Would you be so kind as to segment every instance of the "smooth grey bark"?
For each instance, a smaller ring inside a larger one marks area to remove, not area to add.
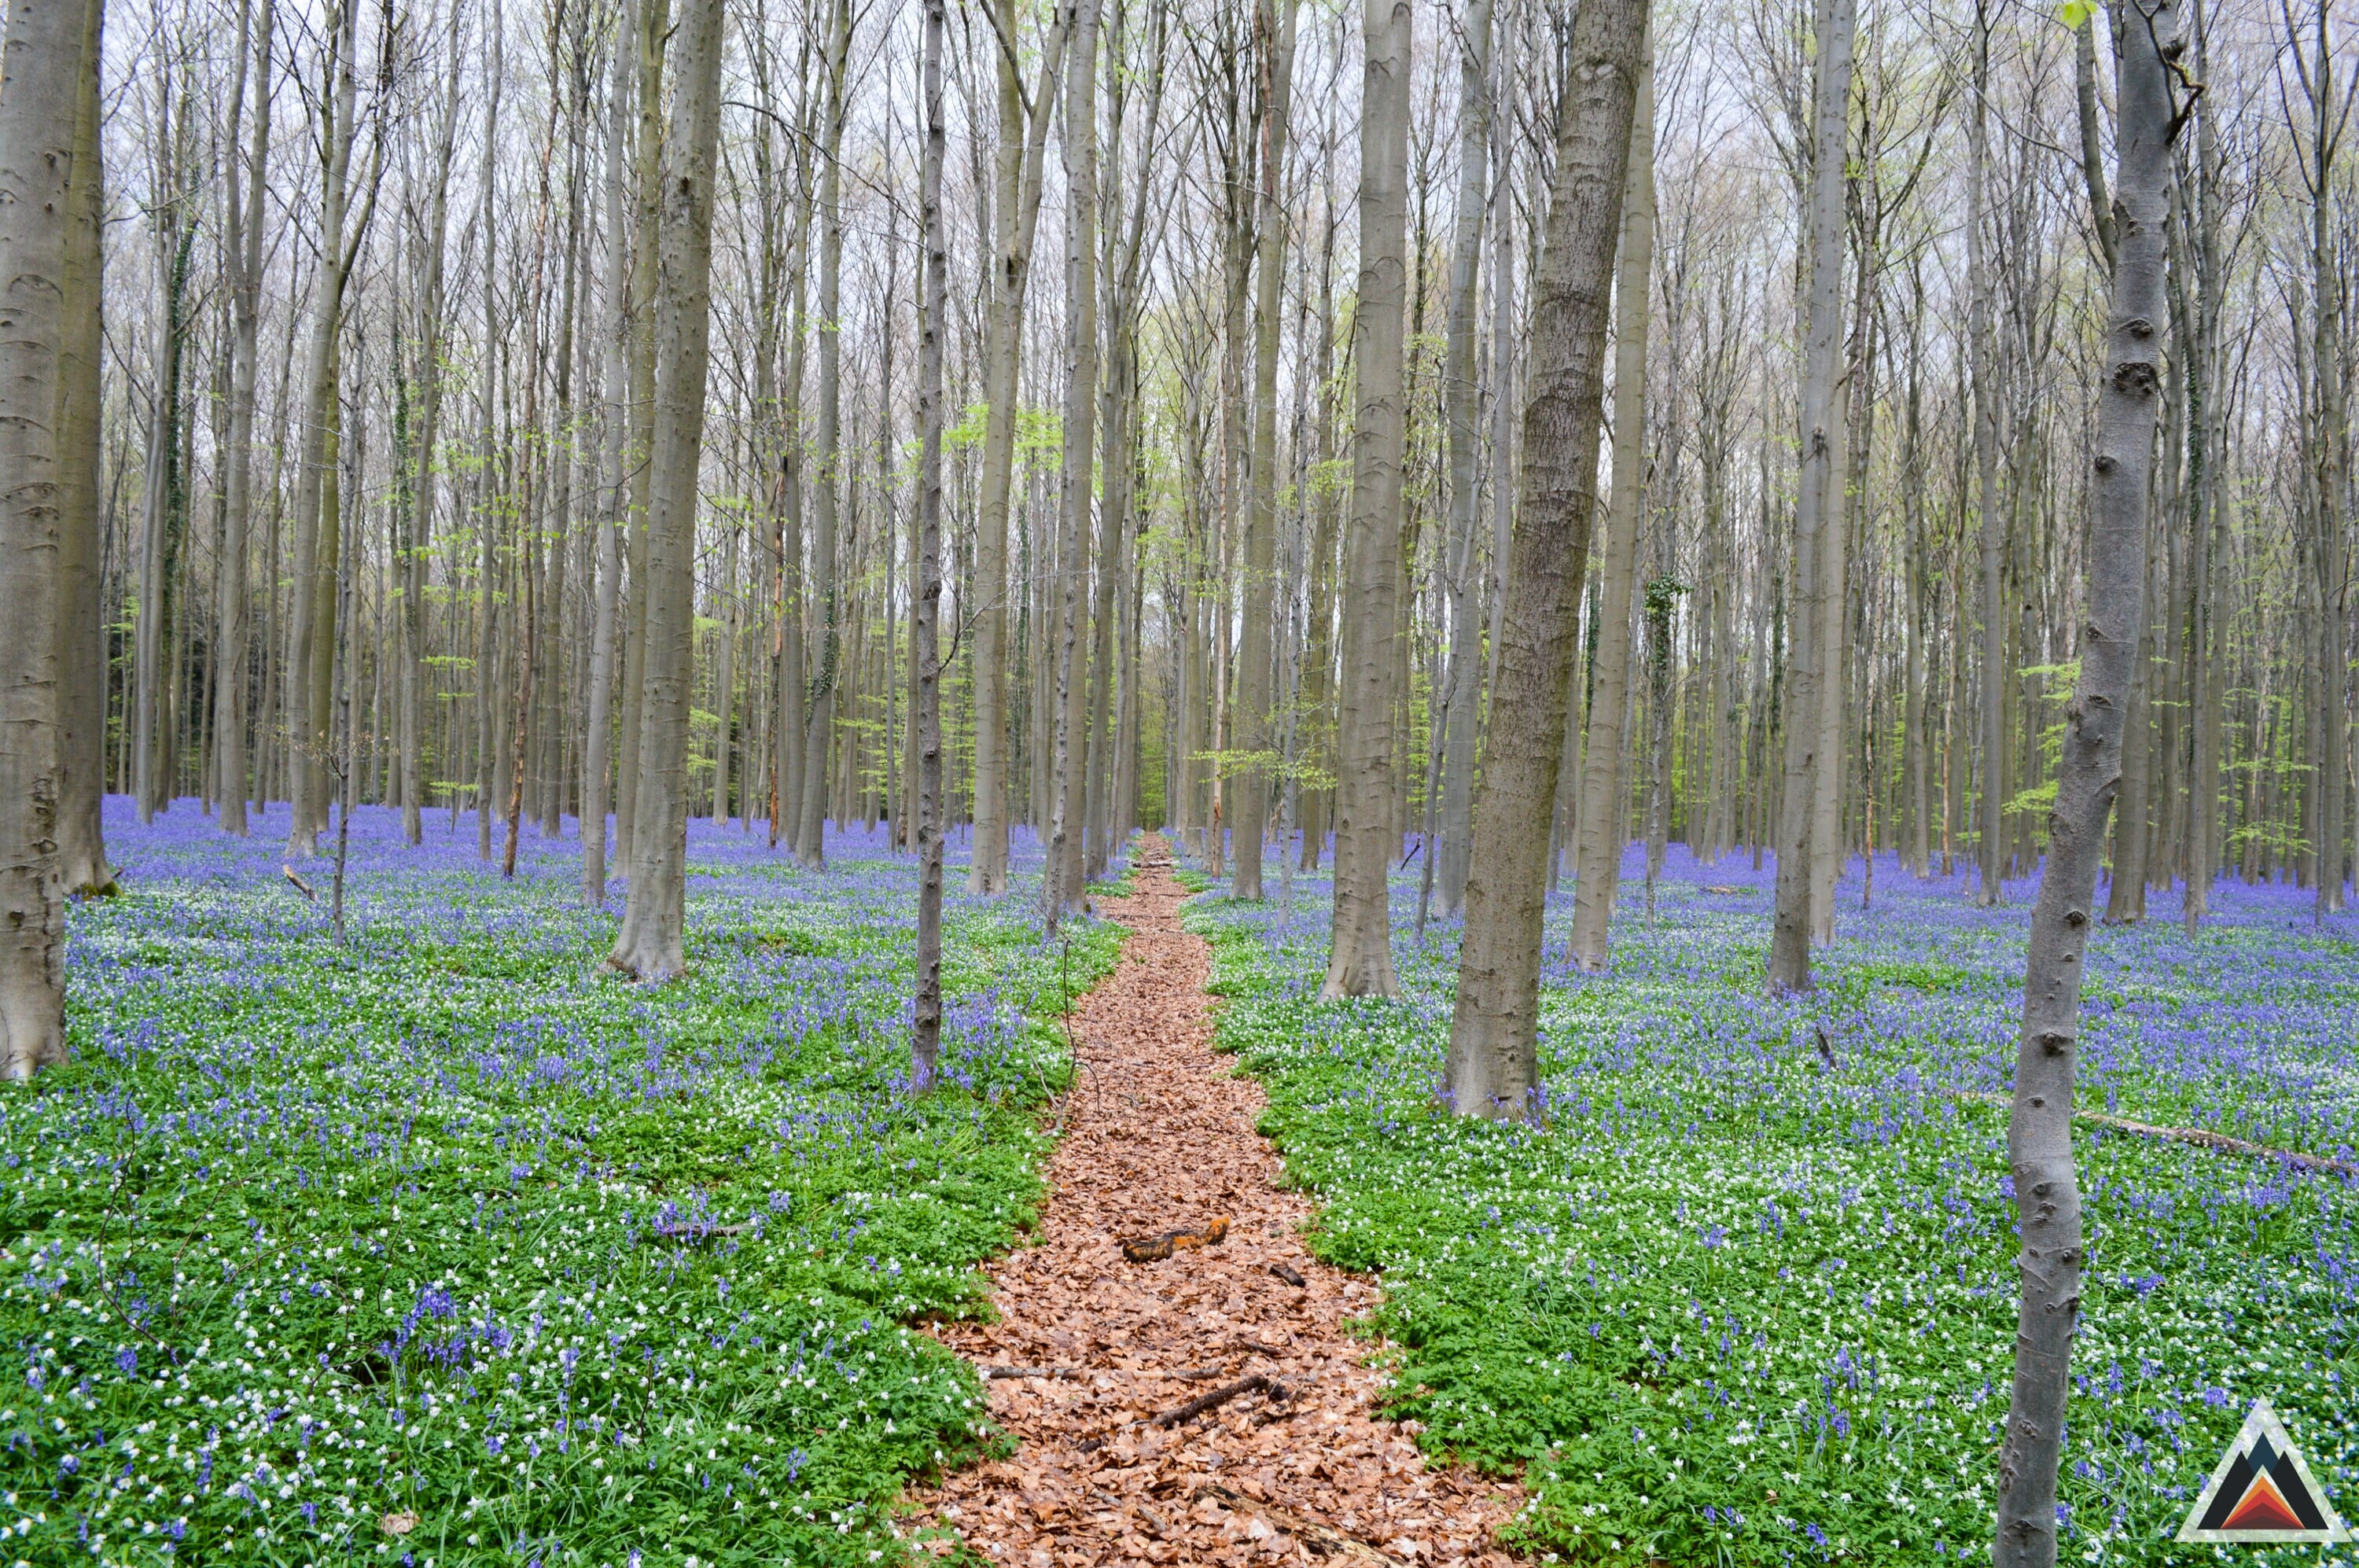
[[[1841,441],[1838,370],[1842,336],[1844,166],[1855,15],[1853,0],[1818,0],[1818,54],[1809,220],[1810,257],[1800,416],[1801,460],[1797,495],[1791,646],[1784,695],[1783,790],[1777,833],[1772,942],[1767,966],[1771,993],[1804,993],[1812,987],[1810,954],[1814,922],[1813,860],[1821,792],[1840,788],[1840,757],[1826,755],[1822,686],[1842,681],[1837,649],[1827,637],[1826,596],[1834,590],[1833,534],[1843,514],[1837,447]]]
[[[1115,819],[1127,810],[1120,782],[1129,760],[1123,718],[1135,680],[1125,685],[1121,709],[1114,690],[1114,664],[1129,645],[1117,627],[1126,607],[1126,550],[1133,502],[1137,391],[1136,323],[1149,203],[1155,182],[1151,159],[1145,161],[1133,195],[1125,237],[1108,242],[1107,365],[1102,386],[1101,469],[1104,495],[1100,519],[1091,662],[1092,710],[1086,781],[1084,880],[1103,875],[1109,865],[1113,843],[1125,826]],[[1127,82],[1122,67],[1122,5],[1117,0],[1110,60],[1112,108],[1104,183],[1118,201],[1123,182],[1121,159]],[[1144,145],[1151,147],[1159,120],[1164,78],[1165,9],[1160,0],[1152,0]]]
[[[497,137],[490,133],[499,118],[504,72],[504,5],[492,5],[491,68],[485,103],[476,223],[484,240],[480,287],[488,362],[478,380],[477,449],[483,459],[473,487],[478,519],[474,681],[476,748],[475,808],[478,860],[491,861],[499,768],[497,760],[501,696],[495,621],[495,537],[496,503],[500,491],[501,457],[495,445],[495,397],[506,354],[494,352],[499,230],[494,217],[499,194]]]
[[[1619,252],[1614,286],[1613,475],[1601,555],[1591,678],[1593,682],[1578,814],[1578,855],[1571,955],[1583,971],[1601,972],[1609,961],[1610,919],[1618,887],[1618,870],[1626,840],[1628,787],[1625,770],[1637,548],[1645,501],[1647,369],[1654,239],[1652,60],[1642,52],[1631,136],[1645,139],[1645,156],[1628,159],[1619,217]]]
[[[1034,90],[1025,94],[1015,49],[1017,12],[1013,0],[986,0],[998,49],[998,142],[994,155],[993,256],[987,310],[984,387],[987,407],[971,593],[977,601],[972,616],[974,722],[973,800],[968,887],[971,893],[994,894],[1006,890],[1011,775],[1007,741],[1007,547],[1025,305],[1040,197],[1046,137],[1067,40],[1064,7],[1058,7],[1049,27]]]
[[[2027,942],[2024,1007],[2009,1122],[2009,1160],[2019,1218],[2021,1291],[2010,1407],[2003,1436],[1995,1562],[2002,1568],[2049,1568],[2057,1556],[2057,1479],[2086,1249],[2071,1140],[2079,1005],[2093,895],[2119,776],[2131,664],[2141,647],[2148,516],[2165,312],[2164,273],[2171,141],[2177,125],[2167,60],[2180,45],[2177,0],[2158,0],[2147,25],[2124,27],[2119,48],[2119,114],[2114,206],[2118,249],[2108,321],[2106,366],[2098,392],[2078,683],[2068,707],[2046,861]]]
[[[1040,893],[1045,928],[1053,934],[1062,915],[1081,899],[1075,765],[1086,755],[1082,686],[1076,662],[1093,490],[1099,361],[1097,250],[1098,158],[1096,75],[1099,31],[1099,0],[1079,0],[1073,10],[1073,42],[1068,53],[1063,141],[1067,191],[1068,346],[1060,493],[1056,543],[1057,604],[1050,813]]]
[[[1920,880],[1930,876],[1930,742],[1928,734],[1927,676],[1931,629],[1928,596],[1930,543],[1925,524],[1922,484],[1903,485],[1903,508],[1909,559],[1906,567],[1906,654],[1903,730],[1908,811],[1905,865]],[[1902,442],[1902,472],[1912,476],[1924,473],[1922,404],[1923,335],[1925,303],[1921,267],[1912,266],[1911,310],[1908,316]]]
[[[1432,867],[1435,908],[1444,920],[1462,915],[1471,855],[1476,741],[1481,693],[1482,619],[1489,595],[1477,593],[1480,431],[1480,397],[1476,380],[1479,279],[1490,161],[1492,0],[1471,0],[1457,50],[1460,74],[1460,178],[1453,228],[1442,396],[1447,433],[1450,521],[1448,577],[1450,639],[1442,750],[1439,840]],[[1504,491],[1507,482],[1503,447],[1496,482]]]
[[[1989,254],[1989,52],[1991,26],[1985,0],[1977,0],[1973,27],[1973,105],[1968,125],[1968,342],[1980,572],[1979,761],[1975,818],[1978,903],[1992,907],[2001,901],[2006,785],[2004,693],[2007,679],[2002,574],[2006,519],[1998,500],[1998,409],[1993,309],[1994,269]]]
[[[1301,747],[1307,771],[1332,775],[1334,764],[1334,581],[1342,498],[1333,484],[1315,485],[1307,601],[1308,621],[1301,701],[1310,730]],[[1317,265],[1318,303],[1313,326],[1312,380],[1315,408],[1311,439],[1317,463],[1331,463],[1335,448],[1333,249],[1338,227],[1332,189],[1324,194],[1321,246]],[[1324,787],[1305,791],[1300,870],[1316,870],[1324,849],[1332,802],[1332,777]]]
[[[1567,56],[1543,247],[1535,274],[1521,474],[1484,769],[1475,807],[1474,843],[1444,1090],[1456,1115],[1505,1118],[1528,1116],[1538,1075],[1538,977],[1549,828],[1569,723],[1575,630],[1597,497],[1597,454],[1611,289],[1638,136],[1638,102],[1645,92],[1647,0],[1587,0],[1575,14]]]
[[[941,86],[947,0],[925,0],[921,84],[925,128],[920,176],[921,305],[917,395],[920,448],[916,523],[918,572],[912,607],[912,656],[917,677],[912,740],[918,761],[917,848],[919,863],[911,1086],[919,1094],[931,1088],[938,1064],[941,1014],[941,922],[944,812],[940,694],[939,617],[943,586],[942,538],[943,355],[947,327],[947,245],[940,198],[947,135]]]
[[[677,975],[683,967],[689,704],[692,659],[692,559],[708,365],[712,222],[719,109],[723,0],[686,0],[672,45],[680,52],[664,157],[658,287],[654,310],[657,393],[650,459],[646,684],[628,900],[609,964],[647,982]]]
[[[794,855],[802,865],[816,867],[824,865],[823,830],[829,805],[829,768],[833,753],[841,640],[842,585],[838,579],[839,496],[842,481],[840,340],[840,278],[843,225],[839,154],[846,118],[845,90],[853,23],[850,0],[833,0],[826,63],[827,96],[820,161],[817,354],[819,383],[814,437],[815,484],[810,577],[818,622],[815,664],[808,682]]]
[[[437,457],[442,398],[441,360],[449,183],[460,115],[460,28],[450,21],[441,121],[436,139],[431,198],[426,228],[419,313],[418,368],[420,389],[406,553],[402,565],[400,721],[398,756],[404,839],[411,847],[422,844],[423,763],[428,752],[425,731],[428,697],[426,598],[439,477]]]
[[[292,517],[296,530],[284,705],[290,768],[292,811],[287,854],[310,857],[327,819],[328,697],[335,654],[333,578],[340,528],[333,504],[334,426],[338,419],[338,354],[345,288],[374,211],[377,179],[373,171],[359,222],[348,223],[350,172],[357,109],[356,0],[339,0],[326,29],[330,42],[321,101],[321,207],[320,260],[313,278],[311,337],[308,348]]]
[[[593,908],[604,904],[606,878],[611,730],[628,475],[628,356],[631,334],[630,260],[627,234],[627,137],[638,50],[619,40],[614,52],[606,137],[603,190],[608,252],[602,299],[608,317],[602,360],[602,483],[582,757],[581,833],[583,900]]]
[[[74,149],[92,0],[13,0],[0,42],[0,469],[10,480],[0,495],[0,600],[9,606],[12,631],[0,656],[0,1075],[18,1082],[63,1059],[65,902],[57,837],[60,789],[58,612],[63,467],[82,456],[61,449],[59,418],[65,380],[61,360],[73,327],[67,321],[65,280],[74,188]],[[84,293],[80,308],[96,310],[96,296]]]
[[[2346,369],[2343,339],[2343,281],[2334,223],[2336,160],[2354,100],[2350,85],[2338,91],[2331,40],[2332,0],[2316,0],[2314,53],[2306,60],[2298,40],[2288,49],[2311,118],[2300,174],[2310,200],[2314,410],[2309,429],[2312,551],[2318,609],[2315,630],[2310,762],[2316,794],[2313,829],[2317,920],[2344,909],[2349,752],[2348,548],[2343,521],[2349,485]]]
[[[666,55],[674,27],[669,0],[637,0],[634,14],[637,107],[634,153],[633,201],[636,233],[631,284],[628,371],[628,471],[632,476],[625,550],[629,591],[621,626],[623,675],[615,801],[616,852],[625,867],[636,866],[636,800],[642,768],[639,752],[645,735],[647,615],[650,597],[648,540],[655,389],[655,296],[660,285],[660,174],[665,149],[664,77]]]
[[[1277,383],[1287,222],[1282,200],[1299,5],[1293,0],[1260,0],[1256,8],[1256,68],[1260,73],[1256,210],[1255,221],[1253,371],[1243,558],[1243,609],[1235,686],[1235,749],[1242,758],[1226,786],[1234,804],[1232,896],[1245,900],[1263,898],[1263,863],[1276,768],[1273,724],[1275,559],[1277,521]]]
[[[2226,458],[2223,341],[2228,281],[2221,253],[2222,191],[2224,159],[2215,120],[2217,106],[2199,96],[2191,109],[2194,136],[2191,201],[2182,197],[2182,212],[2192,223],[2188,248],[2194,285],[2185,350],[2189,565],[2185,698],[2191,730],[2191,771],[2186,787],[2184,931],[2190,940],[2207,913],[2211,887],[2220,867],[2222,741],[2225,648],[2221,583],[2228,566],[2223,476]],[[2194,10],[2193,73],[2200,82],[2208,67],[2206,12]]]
[[[105,779],[108,672],[102,578],[104,547],[101,474],[103,434],[103,172],[100,156],[102,0],[88,0],[78,79],[62,283],[63,333],[60,347],[60,399],[55,434],[60,532],[58,637],[59,817],[57,832],[60,881],[69,893],[111,893],[116,883],[106,860],[102,815]]]
[[[159,307],[153,317],[154,365],[147,401],[147,442],[129,720],[133,790],[137,819],[143,826],[169,807],[176,788],[178,660],[173,657],[188,506],[183,449],[183,385],[189,331],[187,297],[195,234],[193,162],[190,71],[167,65],[159,73],[154,178],[158,194],[150,214]]]
[[[1388,874],[1398,837],[1393,794],[1405,427],[1403,321],[1407,286],[1407,176],[1413,11],[1408,0],[1363,0],[1364,62],[1359,193],[1360,271],[1352,333],[1356,390],[1339,684],[1332,938],[1321,997],[1397,995],[1399,987],[1390,949]]]
[[[741,604],[738,592],[737,565],[739,529],[733,518],[725,523],[722,543],[723,555],[716,653],[714,659],[714,693],[716,725],[710,817],[718,825],[725,825],[731,817],[731,758],[737,645],[740,638]]]
[[[254,110],[250,146],[242,171],[231,153],[224,208],[223,252],[230,277],[231,339],[221,552],[216,570],[216,623],[222,646],[212,714],[219,821],[222,832],[242,837],[248,833],[245,713],[249,647],[247,563],[252,510],[253,434],[266,169],[271,118],[271,69],[275,12],[274,0],[260,0],[257,26],[253,0],[242,4],[226,142],[233,150],[238,146],[250,91]]]

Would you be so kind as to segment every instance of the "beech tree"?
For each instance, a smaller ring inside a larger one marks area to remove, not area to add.
[[[2057,1479],[2086,1248],[2071,1138],[2082,975],[2108,824],[2118,785],[2132,662],[2141,647],[2150,491],[2161,385],[2170,148],[2181,117],[2169,67],[2184,47],[2179,8],[2169,0],[2121,33],[2114,216],[2116,250],[2089,486],[2092,499],[2086,586],[2079,625],[2080,673],[2066,714],[2046,869],[2030,920],[2023,1015],[2008,1123],[2009,1164],[2019,1216],[2021,1290],[2012,1389],[2000,1461],[1995,1561],[2004,1565],[2045,1568],[2057,1558]]]
[[[1521,495],[1513,542],[1485,771],[1476,804],[1473,863],[1445,1085],[1457,1114],[1498,1118],[1526,1116],[1537,1077],[1538,979],[1546,864],[1529,849],[1546,839],[1568,718],[1575,622],[1594,506],[1607,316],[1616,249],[1633,243],[1622,212],[1651,156],[1651,133],[1636,108],[1646,91],[1647,0],[1590,0],[1576,16],[1567,55],[1545,238],[1536,286]]]
[[[60,475],[58,853],[68,890],[107,887],[102,800],[265,833],[306,854],[346,799],[528,872],[534,843],[577,835],[585,902],[638,863],[646,740],[679,730],[686,811],[753,832],[818,875],[846,842],[914,854],[921,838],[923,311],[924,6],[740,0],[725,13],[716,113],[705,424],[681,537],[654,534],[664,171],[685,31],[667,0],[576,0],[527,16],[503,0],[332,5],[301,27],[277,0],[116,1],[135,16],[77,113],[105,178],[79,182],[60,287],[107,295],[110,332],[62,343],[59,440],[93,457]],[[1562,58],[1549,14],[1520,0],[1466,0],[1431,16],[1348,16],[1245,0],[1097,0],[1094,7],[943,11],[935,801],[946,876],[1069,916],[1136,825],[1163,826],[1229,896],[1293,898],[1336,855],[1335,992],[1389,992],[1392,915],[1443,963],[1492,950],[1472,907],[1478,800],[1513,776],[1510,598],[1527,488]],[[1846,909],[1898,871],[1988,898],[2038,874],[2075,651],[2103,310],[2122,248],[2112,182],[2118,18],[1982,8],[1860,18],[1849,94],[1822,105],[1825,19],[1796,2],[1658,18],[1633,181],[1610,300],[1613,485],[1585,541],[1548,821],[1513,841],[1570,907],[1572,963],[1600,966],[1623,938],[1615,872],[1638,835],[1653,890],[1684,853],[1788,875],[1771,977],[1799,990]],[[2203,922],[2223,879],[2292,881],[2331,919],[2352,873],[2350,156],[2338,10],[2190,8],[2184,66],[2207,85],[2173,147],[2144,657],[2132,659],[2104,918]],[[686,662],[666,668],[676,545],[686,563]]]
[[[1365,0],[1363,21],[1365,60],[1358,207],[1362,259],[1353,338],[1356,396],[1343,603],[1338,723],[1333,938],[1322,996],[1392,996],[1398,988],[1391,951],[1387,876],[1398,837],[1391,796],[1400,528],[1406,412],[1403,404],[1403,301],[1407,287],[1406,212],[1412,13],[1407,0]]]
[[[645,674],[629,898],[610,964],[645,981],[679,975],[684,964],[688,683],[693,634],[690,562],[705,413],[709,351],[711,244],[720,96],[723,0],[686,0],[673,43],[678,70],[664,153],[658,287],[655,296],[656,406],[650,454]]]
[[[63,1058],[65,890],[58,838],[61,797],[60,604],[73,472],[95,456],[66,445],[65,436],[94,434],[97,421],[66,407],[83,374],[67,357],[88,349],[100,296],[86,279],[70,288],[78,246],[72,234],[94,166],[74,160],[101,29],[95,0],[16,0],[0,39],[0,469],[11,476],[0,504],[0,587],[16,620],[0,673],[0,1073],[18,1081]]]

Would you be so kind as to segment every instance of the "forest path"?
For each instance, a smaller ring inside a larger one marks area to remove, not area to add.
[[[923,1527],[948,1526],[990,1561],[1015,1568],[1075,1568],[1100,1563],[1507,1563],[1490,1537],[1520,1500],[1516,1487],[1425,1465],[1407,1434],[1369,1416],[1379,1375],[1364,1365],[1371,1345],[1346,1326],[1376,1300],[1375,1287],[1312,1258],[1300,1233],[1313,1207],[1302,1194],[1277,1189],[1282,1162],[1253,1128],[1265,1095],[1212,1050],[1208,943],[1179,924],[1187,892],[1173,879],[1168,844],[1151,836],[1138,846],[1135,895],[1098,906],[1132,932],[1115,970],[1082,1001],[1071,1021],[1085,1067],[1067,1106],[1067,1134],[1045,1169],[1049,1186],[1033,1241],[990,1266],[1000,1321],[943,1325],[940,1337],[984,1367],[1027,1367],[1058,1376],[990,1377],[991,1416],[1021,1444],[1012,1458],[964,1469],[915,1496]],[[1217,1215],[1231,1220],[1225,1241],[1142,1264],[1126,1261],[1116,1238],[1199,1226]],[[1252,1378],[1266,1379],[1191,1420],[1158,1426],[1154,1418]],[[1271,1271],[1276,1266],[1306,1281],[1299,1289]]]

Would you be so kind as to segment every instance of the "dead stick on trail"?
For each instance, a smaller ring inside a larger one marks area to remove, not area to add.
[[[1208,1393],[1175,1410],[1155,1418],[1155,1425],[1169,1429],[1183,1423],[1238,1396],[1268,1387],[1269,1379],[1264,1375],[1256,1374],[1233,1384]]]

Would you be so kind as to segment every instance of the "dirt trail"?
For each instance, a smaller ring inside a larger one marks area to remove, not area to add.
[[[949,1525],[991,1561],[1021,1568],[1115,1563],[1509,1562],[1487,1541],[1518,1500],[1514,1488],[1426,1466],[1398,1427],[1368,1419],[1376,1375],[1363,1365],[1370,1346],[1344,1326],[1375,1300],[1373,1286],[1315,1261],[1299,1235],[1311,1204],[1276,1187],[1281,1162],[1252,1128],[1265,1096],[1210,1049],[1207,943],[1179,926],[1185,892],[1170,876],[1168,846],[1151,838],[1139,846],[1136,895],[1100,907],[1132,931],[1118,967],[1077,1007],[1073,1025],[1087,1068],[1069,1104],[1066,1138],[1046,1166],[1049,1184],[1034,1242],[991,1266],[1000,1322],[945,1325],[941,1338],[982,1366],[1060,1373],[989,1380],[992,1416],[1021,1443],[1014,1458],[962,1471],[917,1497],[922,1525]],[[1125,1261],[1116,1238],[1197,1225],[1219,1214],[1232,1222],[1224,1242],[1141,1265]],[[1158,1425],[1153,1419],[1256,1377],[1268,1380],[1187,1421]],[[1270,1271],[1276,1265],[1305,1280],[1299,1289]]]

